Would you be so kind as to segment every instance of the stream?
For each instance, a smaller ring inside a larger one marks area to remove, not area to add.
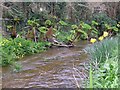
[[[7,67],[3,67],[2,70],[2,87],[5,88],[29,88],[33,87],[38,88],[73,88],[77,87],[75,80],[76,79],[72,76],[74,75],[79,82],[82,82],[79,80],[81,80],[77,73],[75,72],[74,71],[73,67],[78,68],[81,72],[83,67],[78,66],[86,61],[87,61],[87,56],[83,51],[83,50],[87,44],[87,42],[86,41],[82,41],[78,43],[76,47],[69,48],[59,47],[61,48],[55,47],[51,48],[46,51],[39,54],[31,55],[32,56],[27,56],[18,61],[22,65],[22,69],[20,72],[16,73],[11,70],[11,68]],[[80,76],[83,78],[84,78],[84,75]]]

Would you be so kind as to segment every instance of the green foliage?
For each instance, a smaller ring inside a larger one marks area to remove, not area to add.
[[[119,29],[115,26],[111,26],[107,24],[105,24],[105,26],[107,30],[111,30],[115,32],[118,32]]]
[[[82,21],[81,20],[79,27],[80,25],[80,30],[77,31],[81,32],[82,36],[81,34],[81,39],[83,39],[83,40],[88,38],[88,34],[89,35],[93,33],[93,31],[96,31],[91,27],[93,26],[88,25],[90,24],[85,23]],[[91,33],[89,33],[90,31]],[[95,23],[95,22],[94,21],[94,23]],[[91,31],[92,29],[92,32]]]
[[[70,30],[69,34],[67,36],[67,40],[70,41],[71,41],[75,38],[76,32],[75,30]]]
[[[111,27],[107,24],[105,24],[106,29],[111,29]]]
[[[92,25],[98,25],[98,23],[97,22],[93,20],[92,23]]]
[[[118,74],[118,57],[111,57],[113,58],[109,58],[104,61],[106,62],[101,63],[99,66],[98,71],[94,71],[95,78],[94,79],[94,85],[95,87],[104,88],[118,88],[118,81],[119,83]]]
[[[13,26],[11,25],[7,25],[8,30],[9,29],[13,28]]]
[[[70,27],[74,30],[78,29],[78,26],[77,25],[73,25]]]
[[[81,37],[84,39],[88,38],[88,34],[84,31],[80,29],[76,30],[81,33]]]
[[[93,87],[96,88],[118,88],[119,85],[118,84],[119,79],[117,78],[119,77],[118,74],[118,41],[117,43],[118,38],[108,38],[110,39],[106,39],[100,42],[96,43],[95,44],[91,46],[86,48],[85,50],[89,53],[91,61],[92,68],[94,69],[92,69],[93,75],[92,73],[93,81]],[[88,78],[91,79],[91,77]]]
[[[19,23],[20,19],[21,18],[15,17],[14,20],[15,23]]]
[[[16,62],[13,62],[11,68],[12,66],[13,72],[20,72],[22,68],[22,65]]]
[[[120,21],[117,25],[118,28],[120,28]]]
[[[82,23],[82,29],[85,30],[90,30],[91,28],[92,27],[88,24],[84,23]]]
[[[46,20],[45,23],[46,26],[51,26],[52,24],[53,23],[49,20]]]
[[[92,72],[93,74],[91,65],[90,63],[90,70],[89,74],[90,80],[90,88],[93,88],[93,77]]]
[[[113,26],[112,29],[113,31],[118,32],[120,30],[115,26]]]
[[[117,43],[118,44],[117,40],[112,38],[108,39],[106,39],[101,42],[99,42],[91,46],[86,48],[86,49],[90,56],[92,60],[96,60],[100,62],[101,60],[101,62],[105,60],[106,60],[107,57],[111,57],[113,55],[113,51],[118,48],[117,45],[118,47]]]
[[[2,61],[0,61],[0,65],[4,66],[10,64],[11,64],[17,59],[21,58],[26,55],[37,53],[38,53],[45,50],[46,48],[46,44],[47,46],[49,45],[48,42],[37,42],[39,43],[28,40],[26,40],[22,38],[16,38],[13,40],[14,39],[9,39],[9,40],[4,38],[0,43],[1,47],[1,49],[0,49],[2,53],[1,55],[2,57]]]
[[[99,23],[93,20],[91,24],[91,30],[92,30],[90,34],[92,35],[90,36],[96,36],[97,37],[100,32],[100,31],[97,30],[96,25],[98,28]]]
[[[39,27],[38,29],[40,32],[45,34],[46,33],[48,29],[45,27]]]
[[[32,20],[28,20],[27,23],[29,25],[33,27],[38,26],[40,25],[36,22],[38,21]]]
[[[67,26],[68,24],[65,22],[61,20],[60,19],[59,24],[63,26]]]
[[[71,40],[70,33],[70,32],[59,31],[59,33],[57,30],[56,35],[56,37],[58,41],[64,42],[67,43],[70,38]]]

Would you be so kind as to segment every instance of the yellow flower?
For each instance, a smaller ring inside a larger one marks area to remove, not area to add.
[[[101,41],[104,39],[103,35],[102,37],[101,35],[98,39]]]
[[[20,42],[18,45],[21,46],[22,46]]]
[[[95,43],[97,40],[95,38],[91,38],[90,41],[91,43]]]
[[[103,35],[103,37],[107,37],[108,36],[108,32],[104,32]]]

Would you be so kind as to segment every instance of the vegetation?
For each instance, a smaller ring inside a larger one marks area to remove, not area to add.
[[[95,21],[91,21],[91,24],[86,23],[82,21],[77,24],[70,24],[64,21],[60,20],[58,23],[54,24],[53,24],[54,22],[50,20],[48,20],[44,21],[44,25],[42,26],[41,27],[37,19],[33,19],[35,20],[27,20],[26,24],[27,30],[22,31],[18,31],[15,23],[15,27],[14,25],[6,25],[6,26],[10,31],[11,38],[7,39],[8,38],[4,38],[1,40],[1,44],[2,60],[0,64],[3,66],[10,64],[12,64],[15,60],[20,58],[26,55],[42,52],[46,47],[44,46],[50,46],[50,44],[56,43],[59,45],[63,44],[63,43],[67,45],[74,45],[75,40],[76,41],[83,40],[90,40],[91,43],[95,43],[97,41],[102,41],[105,37],[116,35],[119,30],[117,26],[119,23],[117,25],[113,26],[111,26],[105,23],[103,26],[106,27],[102,32],[97,29],[96,24],[98,27],[99,23]],[[99,60],[101,60],[101,56],[94,56],[94,58],[99,58]],[[98,51],[94,54],[96,55],[96,54],[100,55],[102,53]],[[14,21],[19,20],[19,18],[15,19],[15,17],[12,23],[14,23]],[[67,27],[71,27],[69,29],[63,30]],[[112,50],[110,49],[107,51],[109,52]],[[101,33],[104,35],[100,36],[100,34]],[[106,51],[102,54],[105,55]],[[104,50],[106,47],[102,49]],[[97,47],[101,46],[99,45],[100,46],[95,46]],[[111,47],[112,49],[112,46]]]
[[[0,48],[0,52],[2,52],[0,56],[2,56],[2,58],[0,62],[0,65],[5,66],[9,64],[13,64],[17,58],[18,59],[19,59],[26,55],[28,55],[41,52],[47,49],[47,46],[50,46],[50,43],[48,42],[38,42],[38,43],[28,40],[22,39],[24,38],[19,38],[11,39],[11,38],[9,39],[3,38],[0,43],[1,47]]]
[[[91,2],[18,2],[20,3],[14,2],[2,2],[1,1],[0,6],[3,10],[2,9],[0,14],[3,14],[0,18],[2,18],[2,31],[0,26],[0,31],[3,35],[0,35],[0,53],[1,51],[0,56],[0,64],[1,66],[5,66],[9,65],[13,67],[15,71],[19,71],[21,67],[21,65],[17,63],[17,59],[18,60],[27,55],[29,55],[42,52],[53,46],[62,47],[67,47],[67,48],[75,46],[75,42],[80,42],[80,40],[85,40],[90,42],[90,47],[88,43],[88,47],[85,50],[89,56],[89,66],[85,66],[87,67],[89,72],[86,80],[87,84],[85,87],[92,88],[116,88],[119,86],[118,81],[119,76],[118,71],[118,47],[119,45],[117,41],[118,41],[118,37],[120,32],[120,2],[112,2],[114,3],[106,2],[95,3]],[[98,4],[100,4],[98,6],[94,6]]]
[[[88,53],[90,56],[90,61],[91,65],[90,72],[90,78],[89,76],[90,82],[88,82],[88,85],[90,84],[90,89],[91,88],[93,87],[96,88],[118,88],[119,84],[118,82],[119,82],[118,66],[118,37],[114,37],[116,38],[108,38],[100,42],[96,43],[95,44],[90,46],[85,49]],[[88,87],[89,87],[89,86],[86,86]]]

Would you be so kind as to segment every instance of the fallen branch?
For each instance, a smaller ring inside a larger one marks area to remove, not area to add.
[[[53,46],[61,47],[65,47],[69,48],[70,47],[74,47],[74,45],[70,45],[62,44],[58,44],[52,43]]]

